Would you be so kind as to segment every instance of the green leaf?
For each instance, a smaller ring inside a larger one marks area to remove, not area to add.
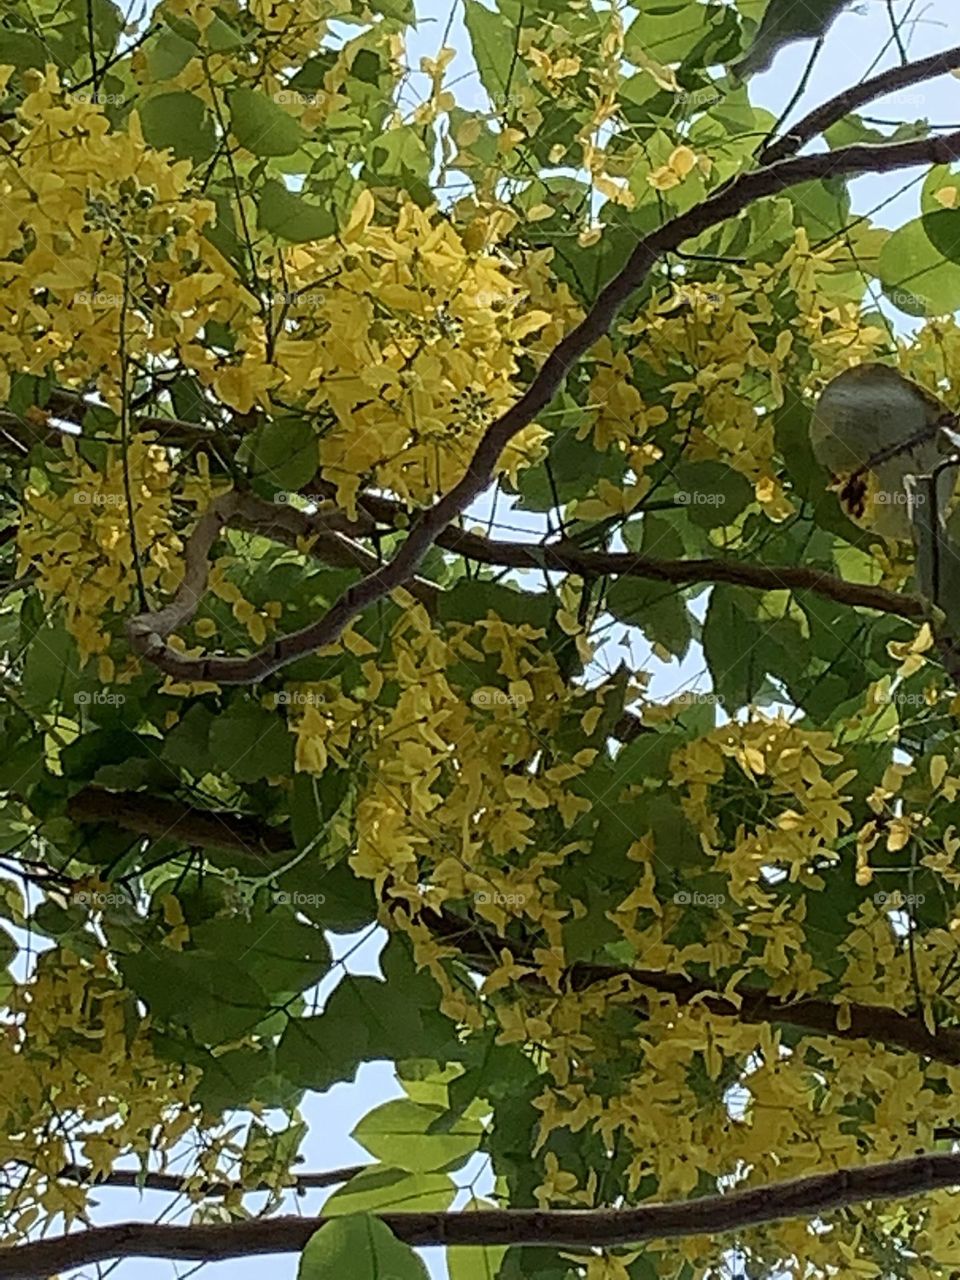
[[[662,65],[681,63],[703,38],[705,28],[717,6],[705,7],[683,0],[666,3],[662,0],[640,0],[636,6],[637,16],[624,34],[624,55],[637,65],[644,54]]]
[[[280,891],[300,895],[292,900],[299,913],[322,925],[324,929],[340,933],[352,933],[372,923],[376,919],[377,905],[371,882],[355,875],[346,862],[341,861],[330,867],[317,867],[310,858],[297,862],[278,882]]]
[[[522,591],[508,585],[480,580],[461,580],[439,598],[438,617],[445,621],[474,622],[486,618],[491,611],[499,618],[511,624],[547,628],[554,614],[554,601],[548,594]]]
[[[482,83],[495,109],[506,114],[510,113],[509,93],[526,81],[522,61],[514,57],[519,33],[514,23],[499,13],[493,11],[477,0],[465,0],[465,24],[470,35],[473,54]]]
[[[336,221],[331,208],[312,204],[290,190],[279,180],[271,179],[264,184],[259,194],[258,211],[258,227],[280,238],[299,243],[321,240],[334,234],[336,230]]]
[[[240,782],[252,783],[267,777],[291,773],[293,765],[293,741],[281,717],[275,712],[268,711],[257,702],[244,698],[236,698],[224,712],[215,717],[210,727],[210,752],[219,767]]]
[[[732,68],[737,75],[744,78],[767,69],[781,48],[800,39],[821,37],[846,4],[848,0],[790,0],[770,0],[757,33],[746,55]]]
[[[295,844],[298,851],[322,849],[324,835],[331,819],[352,794],[350,770],[328,765],[321,778],[305,773],[296,773],[293,782],[293,791],[290,804],[291,824]]]
[[[42,70],[50,59],[49,51],[40,38],[31,33],[16,31],[0,27],[0,65],[11,65],[19,69],[33,68]]]
[[[198,950],[177,952],[162,947],[119,957],[119,965],[128,986],[144,1000],[156,1020],[174,1027],[180,1027],[199,1042],[215,1046],[248,1034],[269,1013],[269,1002],[265,992],[249,973],[231,964],[222,953]]]
[[[481,1123],[462,1116],[445,1132],[430,1132],[431,1126],[443,1120],[446,1113],[443,1107],[425,1105],[406,1099],[397,1099],[380,1105],[361,1119],[352,1132],[352,1137],[372,1155],[385,1164],[412,1172],[421,1172],[456,1167],[477,1150],[483,1131]]]
[[[304,135],[298,122],[266,94],[258,90],[247,88],[233,90],[228,99],[232,131],[240,145],[257,156],[264,157],[288,155],[296,151],[304,142]]]
[[[713,587],[703,627],[702,642],[714,689],[728,710],[743,705],[753,699],[761,689],[764,675],[755,646],[749,598],[744,589],[720,585]]]
[[[691,522],[704,528],[710,528],[732,524],[745,507],[754,500],[754,488],[745,476],[723,463],[712,461],[681,463],[673,470],[678,488],[678,500],[685,506]]]
[[[924,214],[936,213],[946,208],[952,208],[955,212],[960,199],[960,176],[950,165],[936,165],[929,172],[924,182],[921,193],[921,209]],[[937,197],[944,192],[947,200],[954,203],[945,203]]]
[[[886,296],[902,311],[911,316],[946,315],[960,308],[960,264],[947,260],[930,238],[929,229],[939,214],[932,214],[908,223],[894,232],[884,245],[879,257],[878,272]],[[950,211],[943,211],[946,216],[952,216]],[[938,236],[940,224],[935,224]]]
[[[405,25],[414,23],[414,9],[413,0],[374,0],[370,7],[373,12],[382,14],[386,17],[391,18]]]
[[[456,1186],[448,1174],[440,1172],[413,1173],[380,1165],[375,1165],[361,1171],[335,1192],[324,1204],[324,1213],[331,1216],[347,1215],[372,1211],[445,1211],[450,1207],[456,1194]]]
[[[22,679],[23,693],[30,706],[47,707],[56,702],[68,708],[71,715],[76,715],[90,705],[89,694],[78,694],[80,659],[75,640],[60,623],[38,630],[27,648]],[[78,696],[87,698],[87,702],[75,700]]]
[[[191,943],[211,953],[234,957],[236,964],[248,972],[270,997],[288,996],[311,988],[330,968],[331,958],[329,947],[321,929],[300,923],[283,904],[276,909],[258,912],[249,919],[240,916],[215,918],[191,929]]]
[[[683,588],[670,583],[623,576],[614,582],[606,597],[606,607],[618,620],[640,627],[650,641],[662,646],[680,660],[686,655],[692,638],[692,621],[684,601]]]
[[[352,1081],[360,1065],[366,1058],[366,1035],[364,1027],[352,1010],[328,1010],[324,1014],[301,1018],[290,1017],[277,1048],[277,1065],[282,1074],[298,1086],[317,1091],[325,1090],[335,1083]]]
[[[414,1014],[403,1012],[383,982],[371,977],[347,975],[335,989],[321,1015],[290,1019],[278,1047],[278,1067],[294,1083],[322,1091],[338,1081],[352,1080],[360,1063],[379,1058],[395,1059],[415,1051],[418,1022]]]
[[[289,418],[267,423],[257,431],[248,444],[252,479],[272,496],[275,492],[298,491],[313,479],[319,464],[319,453],[316,433],[311,423],[303,419]]]
[[[769,676],[784,684],[790,694],[809,668],[810,661],[809,634],[804,615],[788,590],[759,593],[722,584],[713,588],[702,632],[702,641],[714,688],[728,711],[751,702],[766,703],[783,698],[783,692]]]
[[[240,48],[245,42],[244,36],[218,13],[215,13],[212,21],[205,27],[203,35],[206,46],[213,51],[222,52]]]
[[[837,234],[850,220],[851,203],[848,188],[844,179],[826,179],[798,184],[783,191],[783,197],[793,209],[794,225],[806,228],[811,239],[819,241]]]
[[[925,214],[920,218],[923,228],[933,246],[950,262],[960,263],[960,209],[947,209],[943,208]]]
[[[378,1219],[366,1213],[357,1213],[325,1224],[309,1240],[300,1259],[297,1280],[331,1280],[335,1277],[349,1276],[351,1280],[429,1280],[425,1265],[412,1249],[398,1240],[386,1225]]]
[[[385,131],[378,136],[372,144],[366,173],[380,184],[416,185],[427,179],[432,161],[431,153],[425,145],[419,129],[413,126],[403,125]]]
[[[265,1106],[295,1106],[301,1092],[275,1072],[275,1053],[270,1049],[265,1050],[245,1047],[216,1055],[207,1055],[202,1062],[202,1077],[192,1095],[192,1101],[216,1112],[248,1106],[251,1102],[258,1102]]]
[[[416,972],[406,944],[393,937],[385,949],[380,962],[387,980],[347,974],[332,992],[321,1015],[289,1019],[278,1048],[278,1068],[293,1083],[320,1090],[342,1080],[352,1080],[360,1063],[379,1059],[394,1060],[429,1054],[451,1054],[457,1039],[455,1026],[438,1011],[438,989],[429,974]]]
[[[172,79],[179,74],[192,58],[198,56],[199,50],[196,45],[177,32],[165,27],[145,46],[145,56],[151,79],[159,81]]]
[[[64,908],[49,900],[38,905],[30,920],[31,927],[45,936],[56,939],[68,936],[81,930],[84,924],[86,914],[82,907],[78,906]]]
[[[151,146],[160,149],[171,148],[176,159],[187,158],[199,163],[212,156],[218,144],[213,123],[202,100],[194,94],[182,90],[149,98],[138,108],[144,137]]]
[[[198,779],[220,763],[211,757],[209,742],[211,728],[215,717],[208,707],[198,702],[190,706],[183,717],[166,736],[161,753],[162,759],[174,767],[183,769]]]
[[[446,1258],[449,1280],[496,1280],[506,1251],[506,1246],[459,1246],[447,1248]],[[488,1202],[473,1197],[463,1208],[463,1213],[492,1209],[494,1206]]]

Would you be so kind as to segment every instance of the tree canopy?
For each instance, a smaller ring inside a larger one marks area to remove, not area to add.
[[[110,0],[9,0],[0,19],[0,792],[2,1277],[44,1276],[131,1255],[206,1260],[297,1250],[302,1280],[423,1280],[417,1246],[445,1243],[451,1280],[708,1280],[737,1260],[750,1278],[829,1275],[948,1280],[960,1264],[960,703],[953,496],[932,478],[908,492],[912,431],[884,390],[893,378],[950,449],[960,397],[960,131],[869,114],[877,99],[960,67],[960,48],[913,62],[895,25],[901,60],[806,113],[777,118],[751,99],[751,78],[798,38],[827,42],[843,0],[462,1],[473,78],[457,80],[448,32],[416,69],[408,64],[411,0],[164,0],[137,18]],[[369,1166],[304,1172],[302,1104],[380,1059],[393,1063],[404,1097],[377,1105],[355,1129]],[[919,169],[917,216],[892,232],[851,204],[851,178]],[[102,1184],[171,1192],[189,1222],[97,1225]],[[330,937],[384,933],[379,978],[332,960]],[[663,697],[659,677],[701,653],[709,681]],[[319,1219],[285,1214],[291,1193],[336,1186]],[[489,1189],[463,1206],[456,1174],[481,1152]],[[845,468],[835,415],[851,412],[867,453]]]

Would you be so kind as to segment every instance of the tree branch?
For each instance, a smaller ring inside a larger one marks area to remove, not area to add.
[[[198,521],[186,543],[183,579],[172,601],[160,610],[138,614],[127,621],[127,632],[135,648],[145,652],[155,640],[162,645],[165,638],[192,620],[207,590],[210,552],[225,527],[235,525],[278,538],[295,547],[301,538],[317,539],[311,552],[329,564],[363,569],[372,577],[379,571],[380,563],[372,553],[342,534],[331,531],[313,517],[285,504],[271,504],[248,493],[234,490],[217,498]],[[412,595],[433,606],[439,589],[425,580],[413,577],[406,586]],[[204,659],[191,659],[178,655],[178,662],[192,668]]]
[[[576,990],[613,980],[674,997],[682,1006],[701,1001],[713,1013],[752,1024],[770,1022],[846,1040],[864,1039],[892,1048],[914,1053],[951,1065],[960,1065],[960,1030],[942,1027],[931,1033],[920,1013],[904,1013],[892,1008],[806,997],[797,999],[778,996],[758,987],[742,987],[729,995],[719,995],[709,983],[674,973],[576,962],[565,969],[565,980]],[[153,797],[143,793],[114,793],[88,788],[69,800],[67,814],[74,822],[105,822],[146,836],[179,837],[199,847],[257,856],[261,864],[264,853],[278,858],[294,846],[284,828],[268,827],[258,818],[233,813],[196,811],[174,799]],[[526,958],[515,940],[485,937],[472,922],[451,913],[424,908],[419,915],[435,937],[450,941],[478,972],[489,971],[505,946],[520,963]],[[532,986],[538,983],[534,975],[520,980]]]
[[[219,1197],[235,1192],[246,1194],[278,1190],[273,1184],[261,1183],[250,1185],[229,1181],[204,1181],[196,1184],[183,1175],[154,1172],[142,1173],[136,1170],[116,1170],[98,1176],[89,1166],[67,1165],[56,1175],[59,1179],[90,1186],[106,1186],[131,1189],[150,1190],[176,1194],[198,1192],[207,1197]],[[369,1166],[356,1165],[331,1170],[294,1175],[293,1183],[281,1189],[301,1195],[312,1189],[320,1189],[346,1182]]]
[[[727,583],[763,590],[805,590],[837,601],[911,619],[924,618],[922,600],[867,585],[851,583],[822,570],[797,566],[765,566],[716,558],[692,560],[659,560],[631,553],[586,551],[571,543],[539,544],[490,539],[449,525],[438,534],[437,545],[478,562],[521,569],[549,569],[591,577],[617,575],[687,585]],[[179,630],[191,621],[207,590],[210,551],[225,526],[234,525],[280,540],[295,548],[305,539],[311,539],[310,553],[324,562],[343,567],[359,567],[372,576],[379,570],[379,561],[352,536],[372,536],[370,521],[351,521],[341,513],[322,510],[308,515],[291,506],[270,504],[250,494],[233,491],[220,497],[197,523],[186,544],[184,578],[172,602],[159,611],[139,614],[127,622],[128,634],[145,644]],[[416,575],[403,585],[433,613],[443,589]],[[375,508],[396,518],[401,508],[387,498],[377,498]],[[189,665],[203,660],[179,657]]]
[[[536,543],[495,539],[450,525],[439,534],[435,545],[473,561],[501,568],[554,570],[586,577],[623,576],[687,585],[732,584],[764,590],[804,590],[852,606],[868,608],[912,620],[924,618],[924,606],[921,598],[846,580],[820,569],[797,566],[762,565],[725,558],[662,560],[633,553],[584,550],[572,542]],[[381,495],[363,494],[358,500],[363,511],[375,520],[351,520],[343,513],[318,513],[317,521],[355,537],[370,536],[376,520],[392,526],[403,509],[397,501]]]
[[[584,990],[598,983],[618,982],[674,997],[681,1006],[701,1004],[712,1013],[754,1025],[764,1023],[785,1025],[846,1040],[862,1039],[924,1056],[953,1066],[960,1065],[960,1030],[942,1027],[931,1033],[921,1014],[908,1014],[886,1007],[806,997],[783,997],[756,986],[744,985],[727,994],[719,994],[713,984],[681,974],[611,965],[575,962],[564,970],[564,979],[573,990]],[[523,963],[530,958],[515,940],[486,936],[472,922],[443,911],[423,910],[420,917],[435,937],[448,939],[481,972],[489,972],[501,963],[503,949],[509,950],[512,962]],[[535,973],[519,978],[519,984],[546,988]]]
[[[491,484],[504,447],[548,405],[570,369],[607,330],[629,296],[637,289],[664,254],[743,211],[756,200],[809,180],[873,172],[880,173],[923,164],[948,164],[960,157],[960,130],[946,136],[882,145],[858,144],[827,153],[797,157],[743,174],[691,209],[675,217],[637,243],[621,271],[601,291],[587,316],[554,347],[523,395],[487,428],[461,480],[431,507],[423,511],[394,558],[347,589],[322,617],[303,629],[282,636],[248,656],[187,657],[166,642],[180,613],[174,607],[130,619],[126,628],[132,648],[175,679],[229,684],[253,684],[306,654],[336,641],[355,616],[408,581],[442,532]]]
[[[36,421],[8,411],[0,411],[0,448],[4,440],[26,454],[34,445],[43,444],[53,448],[61,447],[66,439],[78,440],[84,437],[65,430],[52,419],[80,425],[88,411],[102,408],[71,392],[56,389],[52,391],[45,405],[35,407]],[[161,416],[139,415],[131,425],[138,431],[155,433],[160,441],[167,445],[181,447],[216,438],[219,430],[210,426]]]
[[[819,1215],[860,1203],[904,1198],[960,1185],[960,1154],[935,1154],[847,1169],[681,1202],[656,1203],[631,1209],[561,1210],[504,1209],[479,1212],[388,1212],[378,1215],[400,1240],[414,1246],[515,1245],[573,1248],[626,1246],[659,1239],[713,1235],[779,1221]],[[224,1224],[175,1225],[129,1222],[43,1239],[0,1251],[0,1280],[37,1280],[81,1266],[116,1259],[139,1257],[208,1261],[301,1250],[327,1219],[286,1216]]]
[[[760,153],[759,162],[765,166],[777,163],[795,154],[808,141],[824,131],[860,106],[909,86],[946,74],[960,65],[960,46],[956,46],[915,62],[899,65],[844,90],[811,111],[778,140],[773,142]]]
[[[67,801],[67,815],[71,821],[81,824],[109,824],[138,835],[154,839],[178,839],[195,848],[213,848],[257,858],[261,865],[264,855],[275,858],[291,852],[295,847],[292,837],[285,829],[270,826],[254,816],[219,810],[202,810],[176,800],[137,792],[117,793],[90,787],[78,792]]]

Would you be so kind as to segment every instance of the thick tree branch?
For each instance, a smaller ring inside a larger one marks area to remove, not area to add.
[[[682,974],[620,966],[575,962],[565,970],[565,980],[573,990],[583,990],[599,983],[619,982],[624,986],[670,995],[682,1006],[697,1003],[715,1014],[751,1024],[781,1024],[843,1040],[869,1040],[886,1047],[900,1049],[952,1065],[960,1065],[960,1030],[940,1028],[931,1033],[921,1013],[907,1014],[892,1008],[806,997],[781,997],[757,986],[741,985],[728,995],[718,994],[715,985]],[[531,958],[514,941],[486,936],[473,923],[442,911],[423,911],[420,917],[435,937],[448,939],[480,972],[489,972],[502,962],[502,950],[510,950],[512,962],[522,963]],[[536,974],[521,977],[520,983],[533,987],[543,986]]]
[[[361,568],[372,576],[381,566],[374,555],[345,535],[331,531],[313,517],[287,504],[271,504],[246,492],[230,491],[216,499],[197,523],[186,544],[183,579],[171,603],[159,610],[138,615],[128,621],[127,632],[134,646],[142,651],[158,637],[165,638],[186,625],[192,620],[207,590],[210,551],[225,527],[234,525],[281,540],[296,548],[299,539],[314,539],[312,553],[326,562],[343,567]],[[406,585],[411,594],[431,606],[435,605],[438,587],[424,580],[413,576]],[[185,659],[180,655],[180,663],[194,664],[201,659]]]
[[[799,566],[769,566],[718,558],[682,560],[660,560],[627,552],[606,552],[583,550],[564,543],[542,546],[486,539],[481,535],[448,530],[442,544],[449,549],[455,547],[469,558],[489,564],[517,568],[551,568],[588,577],[623,576],[687,585],[727,583],[765,591],[782,589],[803,590],[853,606],[858,606],[917,620],[924,615],[921,599],[875,587],[850,582],[821,570]]]
[[[380,561],[347,532],[333,527],[322,513],[306,513],[289,504],[268,502],[252,494],[234,491],[220,500],[226,523],[282,542],[296,550],[304,540],[309,542],[310,554],[327,564],[343,568],[356,568],[372,574],[380,567]],[[419,577],[413,577],[405,584],[408,591],[430,609],[435,609],[440,590],[437,585]]]
[[[347,589],[323,616],[301,630],[278,637],[266,647],[248,656],[230,657],[223,655],[189,658],[166,642],[182,609],[173,607],[129,621],[128,634],[132,647],[166,673],[178,679],[229,684],[254,684],[300,657],[336,641],[355,616],[409,581],[440,534],[480,496],[493,480],[501,453],[511,440],[547,406],[573,366],[609,328],[622,306],[666,253],[745,210],[752,202],[810,180],[889,171],[925,164],[947,164],[960,157],[960,130],[945,136],[881,145],[858,144],[823,154],[801,156],[743,174],[699,204],[639,240],[621,271],[602,289],[588,315],[552,350],[524,394],[486,430],[463,477],[453,488],[420,515],[395,558]]]
[[[722,558],[662,560],[633,553],[585,550],[570,542],[536,543],[494,539],[450,525],[437,538],[437,546],[476,562],[501,568],[546,569],[588,577],[623,576],[687,585],[734,584],[765,591],[782,589],[803,590],[846,604],[915,620],[925,616],[921,599],[864,584],[851,583],[824,570],[799,566],[768,566]],[[274,505],[247,494],[232,493],[219,500],[216,509],[224,522],[283,541],[295,548],[301,539],[314,539],[310,554],[329,564],[373,570],[378,564],[376,557],[355,540],[377,535],[375,519],[395,525],[402,511],[400,504],[381,495],[363,495],[366,519],[351,520],[343,513],[323,507],[310,515],[288,505]],[[207,529],[200,523],[188,543],[186,561],[189,572],[178,594],[185,607],[176,625],[182,625],[192,617],[199,599],[194,593],[193,583],[201,598],[206,584]],[[406,588],[433,611],[442,589],[422,578],[412,578]],[[142,615],[146,627],[163,614]]]
[[[660,1239],[713,1235],[779,1221],[816,1216],[855,1204],[905,1198],[960,1184],[960,1154],[936,1154],[848,1169],[681,1202],[654,1204],[632,1209],[560,1210],[505,1209],[480,1212],[389,1212],[379,1215],[399,1239],[413,1246],[516,1245],[574,1248],[625,1246]],[[222,1224],[181,1226],[131,1222],[89,1229],[0,1251],[0,1280],[43,1280],[53,1274],[108,1260],[140,1257],[208,1261],[301,1250],[326,1219],[287,1216]]]
[[[272,827],[255,817],[221,810],[214,811],[195,808],[179,801],[137,792],[120,793],[86,787],[68,800],[67,815],[74,822],[84,824],[104,823],[153,839],[178,839],[195,848],[216,848],[231,853],[276,856],[291,852],[295,846],[289,833],[284,829]]]
[[[917,597],[850,582],[819,569],[796,566],[765,566],[723,558],[661,560],[628,552],[589,551],[567,542],[535,543],[494,539],[450,525],[437,536],[437,546],[473,561],[500,568],[546,569],[588,577],[621,576],[686,585],[726,583],[765,591],[782,589],[803,590],[855,607],[862,607],[912,620],[923,619],[923,604]],[[385,495],[361,494],[361,517],[354,520],[325,504],[316,512],[306,513],[291,505],[268,502],[249,493],[232,492],[219,500],[209,513],[215,541],[219,529],[230,525],[260,534],[298,549],[302,540],[311,541],[310,554],[325,564],[375,573],[381,562],[356,539],[378,535],[377,522],[396,528],[403,511],[401,504]],[[208,526],[199,521],[187,543],[185,578],[177,595],[181,605],[177,625],[182,626],[191,619],[206,589],[208,565],[203,549],[210,546]],[[432,611],[443,588],[416,576],[404,586]],[[331,488],[320,482],[313,487],[318,496],[328,497]],[[0,531],[0,544],[10,540],[16,531],[13,527]],[[141,615],[146,625],[165,614]],[[62,441],[63,432],[49,427],[53,437]],[[5,416],[0,412],[0,436]]]
[[[780,997],[757,987],[742,986],[731,996],[719,995],[709,983],[680,974],[576,962],[565,970],[565,979],[575,990],[613,981],[674,997],[681,1006],[701,1001],[711,1012],[753,1024],[768,1022],[846,1040],[863,1039],[953,1065],[960,1065],[960,1030],[942,1027],[931,1033],[921,1013],[905,1013],[882,1006],[835,1002],[830,999]],[[68,817],[79,823],[108,823],[142,835],[179,838],[200,848],[220,848],[232,853],[278,858],[294,846],[285,829],[267,826],[258,818],[230,813],[196,811],[176,800],[135,793],[102,792],[92,788],[80,792],[68,802]],[[424,909],[420,917],[435,937],[450,941],[478,972],[489,971],[503,948],[513,951],[513,958],[521,963],[527,958],[514,940],[485,937],[472,922],[447,912]],[[535,986],[535,977],[521,980]]]
[[[764,149],[759,156],[760,163],[765,166],[777,163],[796,153],[805,143],[845,117],[860,106],[902,89],[947,73],[960,66],[960,46],[956,46],[915,62],[899,65],[844,90],[816,108],[790,128],[787,134]]]
[[[762,565],[725,558],[662,560],[633,553],[585,550],[570,542],[536,543],[496,539],[450,525],[439,534],[435,545],[473,561],[501,568],[554,570],[589,578],[607,576],[630,577],[687,585],[734,584],[765,591],[784,589],[807,591],[854,607],[862,607],[912,620],[924,618],[924,607],[921,598],[868,585],[849,582],[824,570],[799,566]],[[398,502],[380,495],[362,495],[360,501],[367,514],[384,523],[393,525],[402,509]],[[374,521],[351,521],[344,513],[320,513],[316,521],[355,537],[370,536],[375,527]]]

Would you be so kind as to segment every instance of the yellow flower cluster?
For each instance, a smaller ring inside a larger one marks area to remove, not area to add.
[[[21,130],[17,145],[0,158],[0,270],[4,284],[0,300],[0,327],[4,335],[0,358],[0,395],[6,400],[14,373],[50,374],[63,386],[96,384],[107,404],[116,410],[122,401],[121,350],[143,357],[168,354],[205,321],[167,294],[181,274],[190,274],[198,297],[211,288],[211,279],[192,275],[222,258],[200,234],[214,211],[211,203],[187,195],[189,162],[171,164],[167,156],[146,146],[135,116],[126,131],[111,131],[102,107],[61,89],[54,70],[26,74],[33,87],[17,112]]]
[[[429,879],[428,902],[474,897],[478,914],[502,925],[510,912],[526,915],[548,930],[554,917],[548,871],[566,855],[540,833],[540,818],[556,810],[568,826],[587,805],[564,785],[591,763],[593,751],[573,761],[537,768],[534,763],[570,696],[551,656],[536,645],[537,631],[529,626],[509,626],[493,615],[471,627],[458,623],[445,638],[417,604],[405,612],[393,631],[391,659],[364,664],[369,739],[357,808],[357,845],[351,863],[356,871],[381,886],[389,880],[393,897],[406,898],[414,912],[423,900],[422,877]],[[352,720],[358,719],[358,704],[327,691],[294,720],[299,767],[320,772],[329,755],[345,761]],[[462,683],[451,674],[493,656],[507,688]],[[395,703],[386,710],[376,702],[384,686],[396,687]]]
[[[109,1172],[120,1153],[143,1157],[169,1152],[200,1116],[188,1100],[199,1076],[193,1069],[156,1058],[146,1026],[130,1016],[130,996],[110,970],[105,952],[84,961],[66,948],[56,948],[40,957],[31,980],[15,988],[9,998],[9,1014],[0,1037],[0,1069],[7,1084],[1,1101],[0,1158],[14,1166],[29,1149],[32,1165],[16,1195],[24,1211],[13,1227],[19,1234],[32,1222],[62,1215],[68,1223],[84,1216],[90,1189],[66,1182],[58,1176],[63,1167],[82,1157],[96,1174]],[[22,1135],[30,1135],[27,1149]]]
[[[283,278],[285,291],[298,300],[284,312],[254,295],[201,232],[213,215],[212,204],[188,195],[189,162],[176,164],[144,145],[134,117],[127,132],[111,132],[101,108],[63,94],[51,70],[22,104],[24,132],[17,153],[0,161],[0,267],[7,280],[0,309],[5,348],[0,354],[0,394],[7,394],[12,373],[52,374],[65,386],[95,382],[109,406],[119,410],[124,394],[120,351],[144,361],[177,359],[227,407],[244,414],[256,405],[271,410],[274,396],[334,419],[323,433],[320,458],[344,505],[352,506],[359,484],[369,480],[412,502],[425,502],[460,478],[484,428],[516,398],[512,381],[525,340],[549,323],[550,313],[527,307],[525,290],[504,259],[491,251],[470,252],[446,218],[407,203],[392,227],[374,225],[374,196],[365,191],[340,236],[303,247],[263,251],[262,279]],[[509,473],[534,457],[542,432],[532,425],[513,439],[502,460]],[[219,354],[203,336],[212,321],[233,328],[236,351]]]
[[[307,407],[331,409],[337,422],[320,443],[323,472],[337,484],[339,501],[350,509],[364,475],[409,501],[419,502],[448,489],[461,477],[483,431],[516,397],[512,380],[524,339],[547,325],[549,312],[524,308],[524,291],[492,253],[469,253],[452,225],[409,203],[402,207],[396,227],[372,226],[373,197],[367,192],[359,199],[336,258],[336,278],[322,295],[323,304],[310,332],[282,336],[277,343],[277,363],[292,370],[308,365],[314,390]],[[516,436],[504,455],[503,466],[510,472],[535,455],[542,432],[532,425]]]
[[[126,611],[133,602],[139,574],[146,589],[172,590],[179,580],[178,561],[181,544],[171,524],[172,474],[167,452],[149,436],[137,435],[130,440],[124,457],[118,447],[108,447],[103,470],[87,464],[69,440],[64,446],[65,460],[49,465],[50,481],[44,490],[32,485],[26,489],[17,534],[20,573],[31,570],[47,605],[61,607],[67,628],[75,638],[82,659],[101,654],[100,676],[107,681],[113,677],[113,665],[105,655],[110,643],[111,615]]]

